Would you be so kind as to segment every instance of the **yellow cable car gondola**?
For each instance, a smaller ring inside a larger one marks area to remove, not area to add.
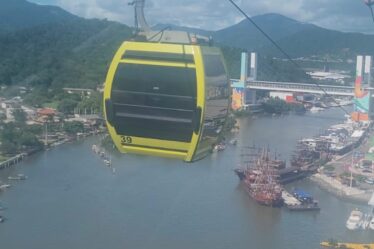
[[[187,32],[157,32],[152,41],[127,41],[123,43],[115,55],[109,69],[106,80],[104,92],[104,110],[109,132],[119,151],[126,153],[134,153],[182,159],[188,162],[194,161],[202,158],[209,153],[219,137],[228,113],[229,99],[229,83],[221,51],[217,48],[208,45],[204,46],[197,43],[198,39]]]

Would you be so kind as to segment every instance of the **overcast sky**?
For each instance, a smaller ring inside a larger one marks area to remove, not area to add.
[[[374,33],[374,25],[368,7],[364,5],[363,0],[236,0],[235,2],[245,10],[249,15],[253,16],[266,13],[278,13],[303,22],[309,22],[327,28],[345,31],[353,31],[370,33]],[[240,21],[242,17],[233,7],[228,0],[147,0],[145,10],[147,19],[150,25],[154,25],[158,23],[168,23],[200,28],[210,30],[218,30],[234,24]],[[72,13],[82,17],[93,18],[93,17],[118,21],[129,25],[133,25],[133,11],[132,7],[126,4],[132,0],[28,0],[41,4],[57,5]]]

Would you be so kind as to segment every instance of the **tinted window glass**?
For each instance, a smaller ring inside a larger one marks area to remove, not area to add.
[[[112,87],[115,90],[119,90],[150,93],[183,96],[196,97],[196,78],[195,69],[182,67],[172,67],[148,65],[136,64],[127,64],[121,63],[118,67]]]
[[[226,72],[220,55],[214,55],[204,54],[205,73],[207,77],[215,77],[223,75],[226,75]]]
[[[227,74],[220,54],[209,54],[203,50],[203,56],[205,72],[206,94],[206,99],[204,121],[201,140],[195,156],[197,159],[203,156],[208,152],[209,152],[216,141],[222,129],[227,116],[229,103],[229,86]]]
[[[139,51],[126,51],[126,52],[123,57],[123,59],[130,59],[147,60],[147,61],[151,60],[160,61],[175,62],[190,63],[194,63],[194,60],[193,55],[189,54],[166,53],[155,52]]]
[[[120,64],[117,70],[116,74],[112,87],[112,100],[114,104],[114,125],[118,134],[132,136],[169,140],[188,142],[191,140],[194,124],[194,119],[196,107],[196,69],[135,64]]]

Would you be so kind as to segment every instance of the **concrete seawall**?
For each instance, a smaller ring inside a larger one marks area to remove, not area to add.
[[[365,203],[366,204],[368,203],[372,194],[372,192],[371,191],[367,191],[355,188],[344,185],[337,180],[331,177],[329,177],[318,173],[310,177],[312,181],[317,183],[320,187],[333,194],[339,197],[340,198],[352,201]]]

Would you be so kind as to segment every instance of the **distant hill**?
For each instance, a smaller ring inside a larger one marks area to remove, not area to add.
[[[79,18],[58,7],[53,6],[49,6],[39,5],[28,2],[25,0],[1,0],[0,5],[0,32],[11,31],[22,29],[49,23],[56,22],[67,21]]]
[[[332,55],[344,58],[352,58],[358,54],[374,54],[374,35],[370,35],[355,33],[348,33],[325,29],[311,24],[304,23],[276,14],[265,14],[267,15],[257,16],[252,19],[286,51],[293,57],[302,57],[314,55]],[[243,21],[226,29],[218,31],[214,34],[215,39],[220,43],[230,46],[242,48],[252,51],[256,51],[263,54],[271,56],[282,56],[276,48],[266,40],[264,36],[247,20]]]
[[[132,32],[130,28],[124,25],[112,22],[97,20],[87,20],[79,18],[71,21],[47,24],[0,35],[0,84],[5,84],[10,85],[14,84],[51,86],[55,88],[66,86],[74,86],[95,88],[99,84],[104,83],[105,75],[109,63],[120,44],[131,36]]]
[[[338,56],[347,59],[354,59],[357,54],[374,55],[374,35],[369,35],[358,33],[345,33],[316,27],[311,29],[306,29],[278,40],[278,44],[288,52],[293,57],[298,57],[314,55],[331,55],[335,57]],[[273,47],[268,47],[270,48],[260,50],[260,52],[275,55],[280,53]]]
[[[215,32],[213,36],[217,42],[230,46],[244,48],[249,50],[253,50],[270,45],[267,39],[247,20],[243,20],[237,24]],[[278,14],[267,14],[253,17],[253,20],[267,33],[275,40],[278,40],[295,34],[301,31],[316,28],[315,25],[303,23],[297,21]]]
[[[325,29],[312,24],[305,23],[294,20],[279,14],[275,14],[271,13],[253,17],[254,21],[268,34],[286,51],[293,57],[300,57],[314,55],[332,55],[345,58],[352,58],[358,54],[370,54],[374,55],[374,35],[369,35],[357,33],[348,33]],[[225,46],[240,48],[250,51],[256,51],[264,55],[273,56],[282,56],[267,39],[246,19],[240,22],[224,29],[213,32],[196,29],[174,26],[175,29],[191,31],[204,35],[212,35],[216,43]]]

